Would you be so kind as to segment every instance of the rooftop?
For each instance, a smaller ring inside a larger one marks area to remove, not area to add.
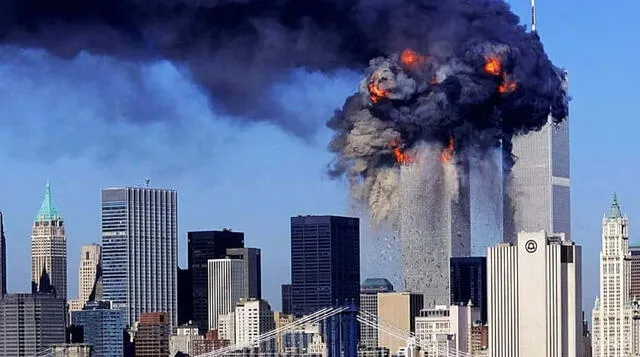
[[[47,179],[44,198],[39,211],[35,219],[37,221],[50,221],[62,219],[62,218],[56,206],[55,205],[52,197],[51,188],[49,181]]]
[[[611,205],[610,212],[608,216],[608,217],[612,219],[621,218],[622,216],[620,208],[617,197],[618,196],[614,193],[613,197],[613,201]]]
[[[368,278],[362,283],[361,287],[361,291],[366,293],[369,292],[371,293],[376,292],[392,292],[394,289],[393,285],[385,278]]]

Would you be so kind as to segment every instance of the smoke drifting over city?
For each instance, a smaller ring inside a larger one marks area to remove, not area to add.
[[[327,124],[336,133],[329,147],[336,155],[331,174],[349,177],[354,197],[368,205],[371,213],[378,220],[387,219],[397,198],[398,164],[408,164],[415,156],[414,150],[421,144],[442,146],[442,162],[478,156],[501,143],[508,150],[512,136],[542,128],[550,112],[558,123],[567,116],[566,96],[562,86],[562,74],[549,60],[537,35],[528,33],[503,0],[271,0],[0,0],[0,44],[44,50],[59,58],[72,59],[82,52],[138,62],[166,60],[185,70],[208,97],[217,112],[245,121],[269,121],[289,132],[304,136],[311,132],[313,125],[290,116],[269,90],[274,83],[286,81],[292,70],[299,69],[329,73],[345,69],[366,70],[359,92],[348,98],[344,106]],[[128,119],[136,121],[150,120],[141,116]]]

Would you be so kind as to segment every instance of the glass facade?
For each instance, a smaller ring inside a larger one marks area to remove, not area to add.
[[[570,173],[569,150],[569,125],[567,121],[559,125],[547,124],[540,131],[517,137],[513,141],[513,152],[517,159],[512,171],[512,176],[509,191],[515,210],[513,217],[513,228],[510,232],[505,230],[505,240],[514,240],[516,232],[525,231],[529,232],[543,230],[552,233],[565,233],[567,238],[571,240],[570,213]]]
[[[119,357],[123,356],[123,330],[125,327],[125,314],[123,310],[110,309],[105,303],[89,302],[84,310],[72,312],[72,324],[83,328],[84,343],[92,344],[93,348],[92,355],[96,357]]]
[[[150,312],[167,312],[173,326],[177,325],[177,195],[176,191],[148,188],[108,188],[102,190],[102,234],[103,256],[103,279],[105,300],[111,301],[113,308],[126,310],[125,320],[129,326],[133,324],[141,313]]]
[[[359,305],[360,278],[359,235],[359,219],[355,218],[331,216],[300,216],[291,218],[291,258],[292,280],[292,314],[299,316],[312,313],[323,308],[351,302]]]

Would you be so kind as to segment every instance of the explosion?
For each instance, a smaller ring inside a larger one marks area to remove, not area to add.
[[[440,155],[440,161],[441,163],[445,163],[450,162],[453,157],[454,150],[455,146],[454,143],[454,139],[452,136],[449,140],[448,145],[444,148],[443,149]]]
[[[399,146],[399,140],[397,139],[393,139],[391,143],[392,151],[395,158],[398,163],[403,164],[410,164],[414,162],[414,157],[409,154],[402,151]]]

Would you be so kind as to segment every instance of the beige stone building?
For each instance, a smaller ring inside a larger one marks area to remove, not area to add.
[[[400,332],[408,338],[410,333],[415,331],[415,318],[423,307],[424,303],[424,296],[421,294],[417,294],[406,292],[393,292],[389,293],[378,293],[378,308],[377,313],[379,325],[392,330]],[[391,355],[397,354],[399,349],[407,346],[407,340],[401,339],[379,330],[378,333],[378,347],[388,348]]]

